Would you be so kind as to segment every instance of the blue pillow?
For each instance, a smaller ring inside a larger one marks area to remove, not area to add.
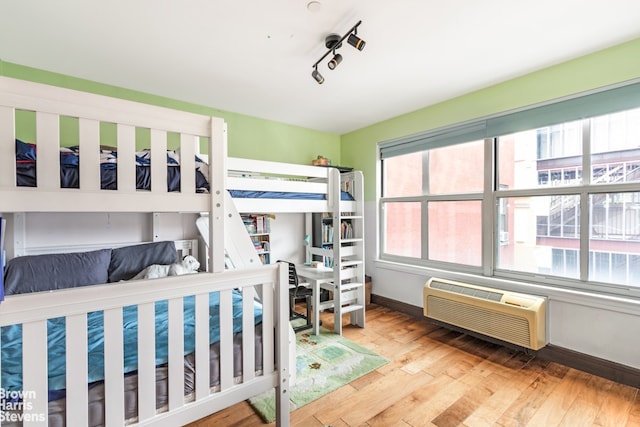
[[[45,291],[107,283],[109,262],[111,257],[111,249],[104,249],[95,251],[75,253],[37,255],[16,257],[8,261],[5,272],[5,295]]]
[[[175,245],[172,241],[162,241],[112,249],[111,260],[108,271],[108,282],[117,282],[123,280],[129,280],[149,265],[156,264],[166,265],[180,261]]]

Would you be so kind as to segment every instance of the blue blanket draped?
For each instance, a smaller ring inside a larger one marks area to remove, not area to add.
[[[13,325],[1,328],[1,361],[1,387],[8,391],[22,391],[22,325]],[[61,390],[65,388],[65,373],[66,369],[65,354],[65,318],[47,320],[49,390]],[[87,317],[88,329],[88,383],[104,380],[104,346],[103,311],[89,313]],[[129,306],[123,308],[124,370],[124,374],[137,370],[137,330],[137,306]],[[168,362],[168,301],[155,302],[156,360],[156,366]],[[184,314],[184,355],[194,352],[195,347],[195,296],[188,296],[183,298]],[[220,334],[219,325],[219,292],[209,293],[210,343],[218,342]],[[233,290],[233,333],[242,332],[242,293]],[[254,322],[258,325],[262,320],[262,309],[260,303],[254,302]]]

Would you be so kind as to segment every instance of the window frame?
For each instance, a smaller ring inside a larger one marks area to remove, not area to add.
[[[633,288],[628,285],[589,280],[590,261],[595,255],[589,250],[591,239],[589,231],[589,205],[592,195],[607,193],[640,192],[640,182],[591,183],[592,159],[590,136],[592,119],[599,116],[640,107],[640,98],[630,99],[640,93],[640,80],[603,89],[530,108],[438,129],[378,144],[379,191],[378,198],[379,237],[378,256],[380,260],[420,267],[430,270],[451,270],[494,278],[530,282],[555,287],[585,290],[591,292],[628,296],[637,294],[640,288]],[[514,197],[555,196],[572,195],[579,197],[580,218],[578,227],[579,233],[579,278],[573,278],[501,269],[496,266],[496,254],[502,244],[498,228],[500,221],[500,199]],[[383,197],[382,184],[384,180],[384,160],[399,153],[404,154],[468,142],[465,138],[465,131],[471,128],[476,136],[479,128],[485,132],[484,191],[474,194],[454,194],[424,195],[409,197]],[[578,126],[582,145],[581,164],[582,175],[577,168],[575,173],[581,180],[570,183],[563,174],[563,186],[521,189],[498,188],[498,139],[503,135],[555,125],[562,125],[575,120],[581,120]],[[460,201],[465,200],[482,200],[482,265],[478,268],[461,264],[428,260],[428,226],[427,204],[432,201]],[[418,259],[384,253],[386,224],[385,203],[412,202],[420,201],[422,208],[422,257]],[[561,117],[561,121],[548,121],[555,115]],[[632,253],[627,253],[627,260],[631,259]]]
[[[398,263],[438,269],[454,268],[458,271],[471,274],[484,274],[487,254],[485,236],[482,232],[480,251],[481,266],[476,266],[429,259],[428,212],[428,203],[433,202],[450,202],[477,201],[482,203],[481,212],[481,227],[484,231],[488,225],[488,221],[492,223],[492,219],[486,214],[488,202],[485,196],[487,185],[491,185],[492,179],[487,180],[487,172],[485,167],[483,190],[479,192],[435,194],[426,194],[411,196],[395,196],[387,197],[380,195],[379,200],[379,210],[378,214],[380,219],[379,238],[379,258],[383,260]],[[421,205],[422,230],[421,237],[421,258],[416,258],[386,253],[382,253],[386,245],[385,237],[386,223],[385,204],[392,203],[414,203],[418,201]],[[483,150],[485,158],[492,155],[491,139],[483,139]],[[423,151],[423,170],[427,170],[429,158],[429,151]],[[384,170],[383,161],[381,158],[381,183],[384,182]],[[424,185],[428,188],[428,175],[422,177]],[[474,141],[464,141],[457,144],[464,144]],[[434,148],[440,148],[448,145],[442,145]],[[382,183],[380,187],[382,194],[383,188]]]

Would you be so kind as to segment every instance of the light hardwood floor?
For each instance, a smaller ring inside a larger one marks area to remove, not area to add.
[[[638,389],[480,340],[377,305],[371,305],[367,312],[367,328],[344,326],[344,336],[388,358],[389,363],[375,371],[291,413],[291,426],[405,426],[506,426],[640,426],[640,394]],[[266,426],[245,401],[194,423],[189,427],[222,426]],[[323,313],[322,319],[326,327],[333,327],[332,313]]]

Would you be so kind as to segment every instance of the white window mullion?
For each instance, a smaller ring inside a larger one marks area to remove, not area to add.
[[[429,238],[428,223],[429,219],[428,210],[428,200],[423,200],[421,204],[421,237],[421,259],[427,261],[429,260]],[[423,152],[422,157],[422,195],[430,195],[430,186],[429,165],[430,155],[428,150]]]
[[[489,276],[493,274],[496,250],[499,245],[500,222],[497,216],[498,212],[496,192],[497,188],[496,180],[498,167],[494,165],[496,157],[496,149],[497,139],[491,138],[484,139],[484,184],[483,189],[485,196],[482,201],[482,247],[481,261],[484,275]]]
[[[428,206],[428,199],[421,202],[421,231],[421,260],[429,260],[429,244],[428,246],[429,238],[428,227],[429,223]]]
[[[586,190],[582,190],[580,194],[580,250],[579,267],[580,271],[579,276],[581,281],[587,281],[589,277],[589,253],[591,212],[590,211],[590,195]],[[585,119],[582,123],[582,142],[583,188],[591,184],[591,134],[590,119]]]

